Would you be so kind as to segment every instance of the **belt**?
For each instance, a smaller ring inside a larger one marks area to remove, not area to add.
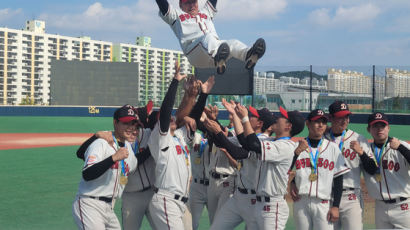
[[[149,187],[144,188],[141,190],[136,192],[144,192],[151,189],[152,187],[151,186]]]
[[[401,197],[400,198],[389,200],[381,200],[384,202],[388,204],[393,204],[398,202],[407,200],[409,198]]]
[[[112,202],[112,198],[106,197],[98,197],[90,196],[86,196],[86,197],[94,199],[103,201],[107,203],[111,203]]]
[[[250,190],[243,188],[238,187],[238,191],[243,194],[256,194],[256,191],[252,189],[253,190]]]
[[[188,201],[188,197],[184,197],[180,195],[174,194],[174,198],[175,200],[179,200],[183,202],[184,203],[186,203]],[[159,189],[155,187],[153,189],[155,193],[158,193],[159,191]]]
[[[212,172],[211,175],[214,179],[218,179],[225,178],[229,177],[229,175],[220,174],[215,172]]]
[[[344,188],[343,191],[354,191],[356,189],[354,188]]]
[[[200,179],[194,178],[194,182],[197,183],[202,184],[206,186],[210,185],[209,184],[209,180],[207,179]]]

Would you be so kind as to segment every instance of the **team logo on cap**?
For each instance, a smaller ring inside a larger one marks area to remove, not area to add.
[[[325,113],[321,110],[318,110],[317,114],[321,116],[325,115],[323,114]]]
[[[347,108],[346,104],[342,103],[341,105],[341,109],[344,110],[348,109]]]
[[[380,113],[376,113],[375,115],[375,119],[382,119],[382,114]]]

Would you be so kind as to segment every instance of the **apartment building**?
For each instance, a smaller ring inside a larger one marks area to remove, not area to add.
[[[45,22],[37,20],[26,21],[25,28],[20,30],[5,28],[0,28],[0,104],[7,105],[19,105],[26,97],[36,104],[48,105],[50,100],[50,67],[51,60],[80,60],[108,62],[116,61],[127,62],[140,62],[140,75],[138,80],[140,84],[139,100],[145,100],[152,99],[156,102],[160,102],[173,73],[175,60],[179,59],[182,66],[182,72],[189,73],[193,71],[186,58],[182,52],[150,47],[150,37],[138,37],[136,45],[122,44],[115,45],[111,42],[93,40],[89,37],[72,37],[45,33]]]
[[[385,81],[385,87],[386,97],[410,97],[410,72],[406,70],[402,70],[390,68],[386,68],[385,71],[386,76]]]
[[[271,94],[279,91],[280,87],[279,80],[274,78],[274,73],[270,72],[269,73],[263,72],[256,72],[254,75],[254,91],[255,95],[258,95]]]
[[[346,93],[357,94],[371,94],[372,83],[370,77],[364,75],[363,72],[352,71],[348,70],[344,72],[340,69],[337,70],[333,68],[328,70],[328,81],[327,85],[329,91]]]

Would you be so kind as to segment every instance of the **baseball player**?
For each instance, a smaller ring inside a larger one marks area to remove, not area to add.
[[[346,164],[351,170],[347,173],[343,175],[343,190],[341,202],[339,208],[339,221],[335,223],[335,229],[353,230],[358,229],[362,229],[362,213],[360,184],[361,174],[361,170],[363,167],[367,167],[366,161],[369,161],[369,155],[371,158],[371,151],[367,139],[363,136],[349,129],[348,128],[351,113],[347,104],[341,101],[336,101],[329,106],[329,110],[331,125],[330,129],[326,132],[325,137],[330,141],[338,145],[342,155],[345,159]],[[366,154],[363,156],[352,149],[351,145],[358,143]]]
[[[189,185],[191,177],[190,153],[187,145],[193,140],[193,130],[184,126],[176,130],[176,122],[171,122],[171,114],[179,81],[187,76],[179,73],[180,67],[176,62],[176,72],[161,106],[160,111],[160,119],[155,126],[151,134],[148,145],[151,151],[152,156],[156,162],[155,175],[154,195],[149,206],[150,213],[157,229],[184,229],[183,216],[185,212],[185,204],[188,200]],[[195,116],[191,119],[194,124],[202,113],[206,101],[206,97],[213,85],[208,81],[202,85],[203,94],[198,100],[199,106],[195,105],[193,113]],[[193,126],[191,122],[189,127]],[[199,108],[197,112],[195,108]]]
[[[74,219],[79,229],[121,229],[120,223],[113,210],[114,208],[115,199],[121,197],[124,188],[128,181],[128,175],[136,169],[137,165],[137,160],[128,141],[132,139],[135,132],[135,124],[137,120],[136,116],[132,107],[128,106],[123,106],[115,111],[114,116],[114,132],[112,133],[114,144],[110,144],[103,139],[99,139],[93,142],[88,148],[85,154],[85,160],[78,192],[72,208]]]
[[[213,222],[215,217],[220,209],[227,200],[231,197],[234,190],[234,183],[236,175],[236,171],[237,163],[234,159],[230,158],[226,153],[219,148],[213,144],[209,146],[210,150],[210,156],[209,171],[210,179],[208,189],[207,191],[208,195],[208,213],[211,225]],[[233,136],[231,132],[228,132],[228,139],[237,145],[239,145],[239,143],[235,136]],[[214,143],[214,138],[210,137],[209,143],[210,142]],[[208,116],[208,118],[212,116]]]
[[[374,172],[365,172],[364,175],[367,188],[370,196],[375,199],[375,223],[377,229],[391,229],[395,228],[410,229],[410,213],[409,209],[410,197],[410,176],[409,172],[410,156],[410,145],[407,143],[396,138],[389,137],[390,128],[387,116],[379,112],[371,114],[368,118],[368,131],[372,136],[374,140],[371,146],[377,168]],[[363,151],[359,145],[356,145],[355,151],[359,152]]]
[[[223,205],[211,227],[211,229],[232,229],[238,225],[243,221],[245,221],[247,229],[258,229],[256,218],[253,211],[255,207],[256,201],[255,181],[257,170],[258,159],[256,154],[235,145],[227,140],[223,134],[219,126],[215,123],[209,122],[209,127],[215,134],[219,134],[217,143],[225,143],[219,146],[228,148],[234,158],[239,161],[240,165],[238,168],[239,173],[236,178],[236,187],[233,196]],[[252,129],[255,129],[258,134],[259,139],[265,139],[270,136],[271,133],[262,133],[262,129],[264,131],[274,123],[274,116],[266,109],[257,110],[252,107],[249,107],[250,122]],[[239,135],[243,135],[243,129],[239,119],[234,110],[235,104],[231,104],[223,100],[223,104],[232,115],[234,123],[235,130]],[[243,155],[243,157],[237,157],[237,155]]]
[[[208,139],[204,138],[201,134],[197,132],[194,137],[193,146],[191,153],[192,177],[192,182],[190,188],[189,205],[192,216],[192,227],[194,230],[198,229],[200,220],[204,207],[208,205],[207,192],[207,188],[209,184],[209,176],[208,172],[209,160],[209,150]]]
[[[179,0],[179,8],[170,5],[167,0],[156,0],[160,11],[159,16],[171,27],[179,41],[182,49],[189,61],[193,66],[202,68],[217,67],[217,74],[224,74],[226,67],[226,62],[229,58],[234,57],[245,62],[245,68],[250,69],[254,67],[259,58],[263,56],[266,47],[264,39],[260,38],[250,48],[238,40],[220,40],[214,27],[213,20],[216,10],[217,0],[208,0],[203,8],[198,9],[198,0]]]
[[[310,112],[307,119],[306,124],[310,133],[306,139],[308,144],[308,148],[301,152],[296,159],[296,172],[295,177],[291,184],[298,192],[298,196],[292,193],[295,202],[293,207],[294,217],[297,229],[333,229],[333,223],[337,221],[339,216],[339,207],[343,186],[343,174],[346,174],[350,169],[346,167],[344,158],[336,144],[323,137],[327,126],[328,119],[322,110],[317,109]],[[333,192],[333,204],[329,203]]]
[[[137,169],[128,175],[128,182],[124,189],[122,197],[122,224],[124,229],[140,229],[144,215],[146,216],[152,228],[154,228],[154,226],[148,211],[148,206],[153,194],[151,187],[153,185],[155,177],[154,176],[155,163],[150,154],[149,148],[147,148],[148,139],[152,130],[148,128],[142,128],[148,126],[148,116],[152,111],[152,102],[149,102],[145,107],[134,109],[134,110],[139,118],[136,128],[138,130],[132,138],[131,145],[138,161]],[[114,143],[112,136],[110,131],[99,131],[82,145],[76,153],[84,156],[84,152],[92,142],[99,138],[105,139],[108,143]]]

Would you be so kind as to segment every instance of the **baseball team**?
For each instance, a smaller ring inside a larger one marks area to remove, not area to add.
[[[152,229],[199,229],[203,208],[207,208],[211,229],[220,230],[233,229],[244,222],[247,230],[262,229],[285,229],[289,216],[289,204],[293,204],[293,220],[297,229],[362,229],[364,204],[362,194],[361,175],[363,175],[369,196],[375,199],[375,224],[377,229],[410,228],[410,213],[408,205],[410,200],[410,146],[407,142],[391,137],[388,117],[380,111],[369,115],[367,130],[374,139],[370,141],[348,127],[351,113],[347,104],[342,101],[335,101],[329,106],[328,115],[321,109],[312,110],[305,119],[300,112],[279,108],[279,113],[275,114],[266,109],[247,108],[239,103],[222,99],[222,104],[229,113],[229,125],[225,127],[218,121],[218,107],[206,105],[207,97],[216,81],[212,75],[205,83],[180,73],[180,63],[176,62],[174,75],[159,110],[154,112],[152,101],[140,109],[127,104],[116,110],[113,116],[113,131],[99,131],[83,143],[77,151],[77,156],[84,161],[78,192],[72,206],[73,217],[78,229],[140,229],[145,215]],[[217,0],[208,0],[203,9],[198,10],[198,0],[179,0],[179,8],[171,6],[166,0],[157,0],[160,16],[172,29],[179,40],[181,47],[191,64],[197,67],[216,67],[218,74],[223,74],[227,68],[226,61],[232,57],[245,61],[245,69],[252,69],[265,52],[265,41],[259,38],[250,48],[237,40],[220,40],[212,22],[216,9]],[[172,112],[179,83],[186,78],[185,94],[174,116]],[[114,204],[121,197],[121,224],[114,211]],[[304,138],[295,138],[306,126],[309,134]],[[288,193],[293,201],[285,200]]]

